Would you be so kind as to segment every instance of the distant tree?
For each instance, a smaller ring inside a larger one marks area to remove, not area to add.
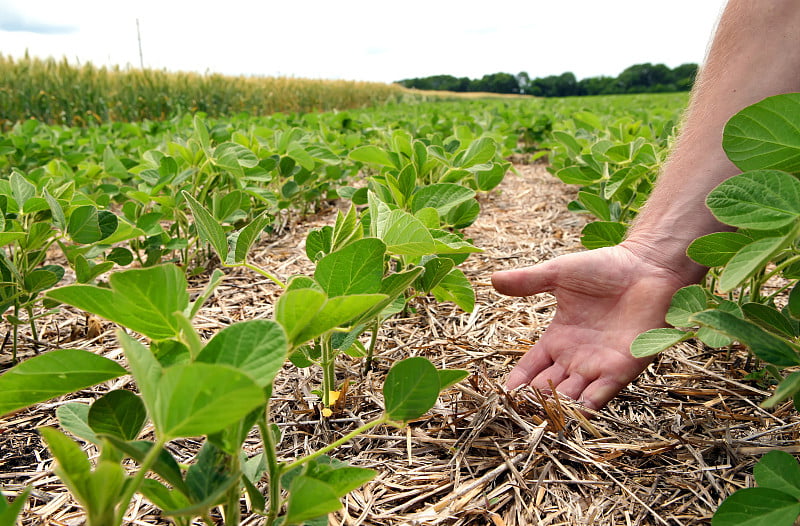
[[[475,92],[479,91],[498,93],[517,93],[543,97],[562,97],[578,95],[601,95],[630,93],[687,91],[691,89],[698,70],[697,64],[687,63],[672,69],[663,64],[642,63],[628,67],[617,77],[598,76],[586,78],[578,81],[572,72],[531,79],[527,72],[521,72],[516,75],[503,72],[485,75],[479,79],[471,80],[465,77],[456,77],[449,75],[439,75],[421,78],[406,79],[397,82],[406,87],[424,90],[444,90],[460,92],[469,91]]]
[[[519,85],[516,77],[508,73],[495,73],[493,74],[485,75],[480,79],[472,82],[470,86],[469,91],[497,93],[504,93],[508,94],[519,93]]]

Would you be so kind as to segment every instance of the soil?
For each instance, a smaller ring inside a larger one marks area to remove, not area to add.
[[[448,390],[430,413],[401,430],[381,426],[341,447],[333,456],[359,466],[376,468],[378,477],[344,498],[342,511],[331,515],[330,525],[622,525],[706,525],[720,502],[736,489],[752,485],[752,465],[773,447],[796,453],[798,416],[789,403],[768,411],[757,406],[770,388],[743,379],[753,368],[751,356],[743,350],[711,351],[689,341],[666,352],[606,408],[588,420],[567,400],[554,399],[528,389],[507,393],[500,385],[511,367],[547,327],[556,307],[554,298],[546,294],[525,298],[508,298],[495,293],[488,280],[492,271],[530,265],[580,249],[579,234],[585,219],[566,210],[576,190],[561,184],[542,164],[516,165],[517,175],[509,175],[498,190],[481,197],[482,215],[466,232],[484,252],[471,256],[462,267],[476,289],[477,303],[473,313],[464,313],[452,304],[421,298],[408,316],[390,320],[379,333],[375,368],[365,374],[362,360],[342,359],[338,380],[349,386],[331,419],[320,418],[317,406],[318,371],[287,366],[275,383],[272,416],[284,432],[278,455],[284,461],[313,451],[379,414],[382,377],[394,361],[410,356],[426,356],[439,367],[468,369],[470,378]],[[52,462],[35,429],[56,424],[54,409],[69,400],[90,401],[108,390],[128,386],[127,377],[0,419],[0,486],[6,495],[15,495],[27,484],[34,488],[23,515],[23,525],[81,525],[84,514],[52,472]],[[234,321],[270,317],[279,291],[275,285],[245,270],[231,272],[196,320],[206,338]],[[115,359],[122,357],[113,337],[114,325],[67,309],[42,323],[42,346],[87,348]],[[283,278],[312,271],[302,244],[308,229],[333,223],[335,209],[289,224],[282,236],[260,244],[252,262]],[[137,495],[126,524],[168,524],[151,504]],[[200,444],[193,439],[170,444],[179,461],[190,463]],[[255,437],[244,446],[249,455],[258,452]],[[244,525],[262,524],[258,515],[243,520]],[[30,343],[22,349],[22,356],[34,353]]]

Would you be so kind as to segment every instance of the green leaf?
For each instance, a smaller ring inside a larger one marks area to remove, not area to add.
[[[570,166],[557,171],[555,175],[563,182],[567,184],[588,185],[596,182],[602,179],[603,175],[599,173],[587,166]]]
[[[384,294],[355,294],[346,296],[340,296],[329,299],[315,315],[311,322],[302,329],[293,340],[296,345],[315,338],[334,328],[342,326],[359,318],[388,297]]]
[[[157,384],[157,399],[152,417],[158,431],[169,439],[198,436],[213,433],[221,430],[244,417],[257,407],[265,403],[264,392],[249,376],[231,367],[218,364],[192,363],[178,365],[165,369]]]
[[[581,243],[588,249],[593,249],[605,247],[614,246],[622,242],[627,230],[627,226],[618,222],[596,221],[586,225],[582,230],[581,235]]]
[[[228,455],[217,447],[211,441],[206,441],[197,456],[195,461],[187,471],[185,481],[193,501],[198,502],[204,501],[212,505],[220,500],[224,492],[239,478],[240,474],[233,472],[229,469],[230,460]]]
[[[772,169],[794,172],[800,171],[800,127],[794,117],[800,109],[800,94],[792,93],[769,97],[740,111],[729,120],[725,127],[723,137],[723,146],[728,156],[741,170]]]
[[[457,206],[474,198],[475,191],[458,184],[450,183],[438,183],[421,187],[413,194],[411,212],[414,213],[424,208],[431,208],[436,209],[440,216],[444,216],[451,210]]]
[[[397,255],[420,256],[437,253],[437,246],[428,228],[418,219],[411,214],[402,210],[393,210],[386,214],[382,214],[376,218],[377,236],[385,242],[389,253]]]
[[[578,199],[585,208],[600,220],[605,221],[609,221],[612,219],[608,202],[597,194],[586,191],[580,191],[578,194]]]
[[[24,291],[31,293],[36,293],[50,288],[57,284],[63,277],[65,272],[64,268],[56,265],[48,265],[32,271],[25,276],[23,281]]]
[[[141,432],[147,419],[146,409],[141,399],[136,394],[126,390],[115,390],[107,393],[93,403],[88,413],[88,424],[97,435],[112,435],[124,440],[135,440]]]
[[[789,295],[788,308],[789,312],[794,319],[800,319],[800,283],[798,281],[792,289]]]
[[[24,207],[26,202],[35,196],[36,191],[36,187],[24,177],[21,173],[14,169],[9,177],[9,181],[12,195],[21,211]]]
[[[767,330],[779,336],[790,339],[796,336],[794,326],[785,315],[773,307],[757,303],[751,302],[743,305],[741,308],[745,317]]]
[[[6,502],[6,497],[0,494],[0,525],[7,526],[13,526],[17,524],[17,520],[31,491],[31,487],[27,486],[11,503]]]
[[[719,289],[723,292],[728,292],[736,288],[762,268],[781,250],[793,240],[787,237],[768,237],[753,242],[745,246],[731,258],[724,268],[719,279]]]
[[[67,231],[70,236],[75,243],[88,244],[94,243],[103,239],[103,233],[100,226],[100,217],[97,209],[91,205],[84,205],[76,208],[70,213]]]
[[[201,239],[212,246],[222,262],[226,262],[228,254],[228,247],[226,235],[221,225],[203,205],[187,192],[183,191],[183,195],[192,211],[198,233]]]
[[[116,334],[128,362],[129,367],[149,413],[153,414],[155,410],[158,396],[158,384],[163,374],[163,369],[150,350],[127,334],[124,330],[118,329]]]
[[[163,447],[159,453],[156,460],[150,469],[175,488],[185,494],[189,495],[189,490],[184,481],[183,474],[179,465],[167,448]],[[115,436],[109,436],[107,437],[111,444],[125,455],[132,458],[141,464],[145,459],[150,450],[155,444],[148,440],[125,441]]]
[[[701,324],[723,333],[747,346],[756,356],[769,363],[780,366],[790,366],[800,364],[800,359],[794,348],[780,338],[769,333],[752,323],[741,319],[732,314],[716,310],[710,310],[695,314],[692,320]]]
[[[325,293],[312,289],[295,289],[285,291],[278,300],[275,310],[275,318],[283,327],[290,342],[296,345],[298,335],[311,321],[326,303],[327,299]]]
[[[800,513],[800,502],[791,495],[769,488],[745,488],[734,493],[721,504],[715,513],[712,520],[712,526],[792,526]]]
[[[435,405],[440,391],[439,373],[430,361],[421,357],[412,357],[395,363],[387,375],[383,388],[385,403],[385,412],[392,421],[406,422],[418,418],[423,415]]]
[[[337,251],[327,255],[318,262],[313,276],[330,298],[352,294],[366,294],[377,293],[380,289],[383,274],[386,245],[380,239],[372,238],[366,238],[354,242]]]
[[[184,271],[174,265],[161,265],[147,268],[128,270],[112,273],[109,279],[110,289],[87,285],[72,285],[48,291],[45,296],[60,302],[65,303],[95,314],[156,340],[173,338],[180,334],[180,326],[174,313],[185,311],[189,302],[187,282]]]
[[[259,387],[265,387],[271,383],[287,358],[288,352],[287,336],[279,323],[269,320],[249,320],[233,324],[217,333],[206,345],[197,356],[196,362],[226,364],[234,367],[250,375]]]
[[[717,348],[727,347],[734,343],[732,339],[724,334],[707,327],[700,327],[695,336],[708,347]],[[723,300],[716,306],[716,310],[734,315],[738,318],[745,318],[740,306],[735,302],[727,300]]]
[[[761,170],[743,173],[726,180],[709,193],[706,202],[711,211],[718,220],[734,227],[761,230],[773,230],[796,221],[800,215],[800,181],[788,173],[771,170]]]
[[[373,145],[366,145],[354,149],[349,153],[348,157],[353,160],[368,163],[391,167],[399,168],[395,163],[393,158],[385,150]]]
[[[437,369],[437,372],[439,376],[439,386],[440,392],[460,382],[469,376],[469,372],[465,370]]]
[[[787,398],[795,396],[800,390],[800,371],[795,371],[782,380],[775,390],[771,397],[765,400],[761,404],[761,406],[767,408],[772,408]]]
[[[0,416],[55,397],[73,392],[120,376],[128,372],[114,361],[87,351],[65,349],[51,351],[29,359],[10,369],[0,376]]]
[[[302,475],[293,478],[290,488],[287,508],[284,525],[301,524],[308,520],[327,515],[341,508],[340,498],[335,490],[328,484],[315,478]]]
[[[47,188],[43,188],[43,194],[48,204],[52,214],[53,222],[54,226],[63,231],[67,225],[67,220],[63,208],[57,199],[51,195]],[[0,218],[0,222],[5,221]]]
[[[631,344],[630,351],[633,356],[637,358],[641,358],[653,355],[663,351],[682,341],[691,337],[693,333],[671,328],[659,328],[646,331],[638,335]]]
[[[687,250],[687,255],[699,264],[710,267],[723,266],[740,250],[745,246],[752,242],[752,238],[744,234],[736,232],[717,232],[698,238],[691,243]]]
[[[463,155],[454,164],[459,167],[468,168],[473,166],[487,163],[493,159],[497,152],[498,148],[496,142],[491,138],[487,137],[483,137],[475,141],[472,141]]]
[[[91,473],[91,465],[89,460],[76,442],[72,440],[56,429],[48,427],[43,427],[38,430],[57,463],[54,471],[75,497],[82,503],[87,503],[89,480]]]
[[[708,301],[705,291],[700,285],[691,285],[678,290],[673,296],[669,309],[666,315],[666,322],[676,327],[689,327],[693,324],[690,321],[691,316],[707,309]]]
[[[778,450],[773,450],[764,455],[759,461],[754,468],[754,477],[759,487],[774,489],[793,496],[797,499],[800,499],[800,466],[797,461],[791,454]]]
[[[451,301],[455,303],[465,312],[472,312],[475,305],[475,293],[470,283],[462,271],[456,268],[450,271],[431,291],[434,295],[437,301]]]
[[[71,402],[58,406],[56,410],[56,415],[60,426],[77,437],[89,442],[96,444],[100,443],[99,439],[88,423],[88,416],[90,407],[87,403]]]
[[[265,211],[254,219],[239,232],[234,249],[234,262],[239,263],[245,262],[248,254],[252,246],[259,238],[264,228],[272,222],[272,217]]]
[[[424,268],[424,272],[416,281],[414,285],[417,290],[426,293],[428,293],[444,279],[450,272],[454,268],[455,264],[452,260],[447,258],[434,257],[429,259],[423,264]]]

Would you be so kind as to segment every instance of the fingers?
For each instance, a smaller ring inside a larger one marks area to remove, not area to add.
[[[554,365],[554,363],[549,354],[540,349],[534,347],[527,352],[509,374],[505,384],[507,389],[513,389],[530,383],[542,372]]]
[[[502,294],[510,296],[527,296],[542,292],[548,292],[552,290],[556,274],[556,267],[552,260],[533,267],[496,272],[491,276],[492,283],[495,289]]]

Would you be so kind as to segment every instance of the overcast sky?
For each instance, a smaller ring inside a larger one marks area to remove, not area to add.
[[[477,1],[408,0],[385,2],[378,0],[250,0],[204,1],[139,0],[120,2],[113,0],[0,0],[0,53],[13,56],[64,57],[73,62],[140,67],[136,22],[138,18],[145,67],[175,71],[213,72],[234,75],[287,76],[389,82],[405,78],[444,74],[477,78],[489,73],[526,71],[533,78],[571,71],[579,78],[601,75],[615,76],[630,65],[646,62],[661,63],[674,67],[687,62],[702,62],[711,33],[724,3],[720,0],[507,0]]]

